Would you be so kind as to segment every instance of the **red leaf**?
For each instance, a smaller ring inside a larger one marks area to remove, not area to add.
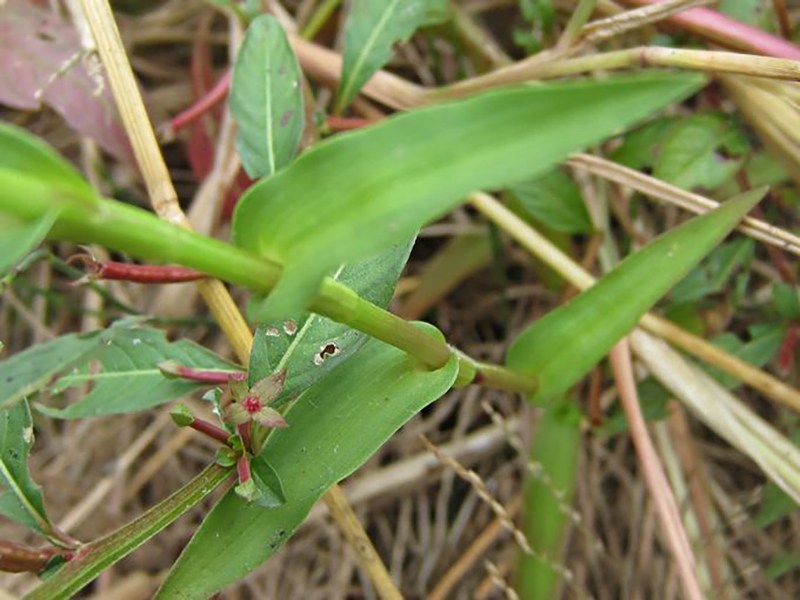
[[[132,162],[131,149],[118,115],[111,92],[96,58],[83,54],[78,34],[70,23],[53,13],[38,7],[25,0],[7,0],[0,4],[0,103],[22,110],[39,110],[43,102],[58,112],[75,131],[94,140],[106,151],[121,160]],[[98,67],[89,72],[93,61]]]

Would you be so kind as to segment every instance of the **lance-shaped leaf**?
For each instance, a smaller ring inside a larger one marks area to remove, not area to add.
[[[197,382],[167,377],[158,367],[159,363],[170,360],[197,370],[232,372],[237,368],[210,351],[189,340],[182,339],[172,343],[168,342],[163,331],[149,328],[124,329],[112,327],[98,336],[102,343],[91,353],[70,373],[60,376],[52,388],[52,392],[59,392],[71,386],[93,383],[95,387],[90,393],[66,408],[59,409],[37,404],[37,410],[54,417],[67,419],[91,417],[140,411],[176,399],[203,386]]]
[[[57,212],[53,211],[34,221],[28,222],[21,222],[0,216],[0,276],[4,275],[42,242],[56,220]]]
[[[407,41],[420,26],[437,22],[443,20],[447,14],[447,0],[351,0],[345,24],[345,36],[342,75],[337,98],[337,110],[341,110],[349,104],[372,75],[387,63],[392,57],[394,44]]]
[[[444,214],[472,190],[504,186],[548,170],[569,153],[605,138],[655,110],[696,90],[703,80],[693,75],[649,75],[594,82],[585,81],[520,87],[486,93],[480,96],[401,115],[364,130],[337,136],[299,157],[286,169],[252,187],[242,199],[234,216],[234,239],[236,243],[284,264],[283,274],[268,303],[271,314],[280,318],[309,299],[323,276],[339,265],[368,256],[411,236],[421,225]]]
[[[54,149],[39,138],[20,128],[9,124],[0,122],[0,168],[17,171],[25,175],[34,176],[40,181],[49,183],[61,188],[69,188],[74,194],[90,202],[97,203],[97,196],[91,187],[75,168],[60,156]]]
[[[6,408],[21,400],[26,396],[46,387],[55,375],[85,359],[101,342],[99,338],[100,332],[94,332],[89,334],[68,334],[42,344],[35,345],[0,362],[0,408]]]
[[[533,400],[546,401],[567,390],[594,367],[615,343],[632,329],[648,309],[696,265],[730,232],[765,193],[764,188],[742,194],[727,201],[710,213],[694,218],[658,238],[623,261],[595,285],[568,303],[549,313],[531,325],[515,340],[508,353],[507,363],[510,367],[539,377],[539,389]]]
[[[302,392],[355,353],[367,339],[366,334],[315,313],[302,312],[295,318],[269,323],[258,328],[250,358],[250,374],[251,384],[270,373],[286,369],[287,377],[282,393],[274,403],[279,405]],[[391,299],[398,278],[408,258],[413,241],[395,245],[389,250],[369,259],[342,266],[333,273],[332,277],[346,285],[360,296],[378,306],[386,307]]]
[[[539,467],[539,473],[528,473],[524,491],[524,502],[521,529],[534,552],[529,554],[520,552],[515,588],[521,598],[533,600],[546,600],[555,597],[556,587],[561,573],[552,568],[554,564],[563,564],[564,541],[571,521],[569,511],[576,486],[581,443],[581,412],[574,403],[567,400],[554,405],[543,412],[537,424],[529,455],[530,463]]]
[[[269,175],[287,164],[293,157],[303,131],[304,123],[303,100],[300,82],[302,75],[295,56],[282,27],[272,15],[261,15],[250,24],[234,66],[230,99],[231,112],[238,125],[236,143],[244,168],[252,178]]]
[[[406,421],[449,389],[455,379],[457,368],[455,358],[438,371],[425,371],[415,367],[410,356],[373,338],[356,356],[333,371],[304,394],[286,414],[290,428],[275,431],[268,440],[264,452],[284,483],[286,503],[270,510],[248,505],[230,491],[206,518],[174,567],[157,598],[164,599],[206,597],[256,568],[278,550],[301,523],[315,503],[329,487],[350,474],[362,464]],[[225,569],[219,568],[220,555],[225,557]]]
[[[25,525],[48,537],[52,536],[52,526],[46,513],[40,487],[33,481],[28,468],[28,458],[34,439],[34,434],[30,411],[27,402],[21,402],[0,411],[0,514]]]

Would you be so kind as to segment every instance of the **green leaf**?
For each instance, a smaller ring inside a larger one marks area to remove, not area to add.
[[[744,342],[732,333],[726,333],[716,337],[713,341],[714,345],[726,351],[736,357],[759,368],[765,365],[778,351],[786,333],[785,327],[781,325],[764,325],[750,327],[751,340]],[[726,388],[734,388],[741,384],[741,380],[721,370],[708,366],[707,370]]]
[[[0,493],[0,514],[29,527],[49,538],[52,532],[52,526],[44,508],[44,503],[40,487],[33,481],[28,468],[28,459],[34,440],[34,434],[31,415],[27,402],[19,402],[0,411],[0,482],[2,489]]]
[[[279,405],[302,392],[355,353],[367,339],[366,334],[315,313],[301,312],[295,318],[269,323],[258,328],[250,360],[251,384],[270,373],[286,368],[287,376],[283,390],[272,406]],[[338,269],[332,274],[333,278],[345,284],[363,298],[381,307],[386,307],[391,299],[397,281],[410,253],[413,241],[396,245],[388,251],[371,258],[346,265]]]
[[[800,300],[797,289],[794,285],[780,282],[773,284],[772,293],[772,302],[779,315],[786,319],[795,319],[800,318]]]
[[[0,362],[0,408],[6,408],[19,401],[26,396],[44,388],[56,374],[81,361],[100,344],[99,331],[86,334],[69,334],[45,343],[36,345],[14,355]]]
[[[655,176],[675,185],[688,189],[699,187],[710,189],[718,186],[734,175],[744,162],[744,154],[749,151],[749,146],[742,132],[728,119],[720,115],[711,114],[689,116],[676,124],[662,145],[660,155],[655,166]]]
[[[521,528],[535,553],[529,554],[521,553],[515,588],[521,597],[530,600],[546,600],[555,597],[554,593],[560,574],[555,571],[552,564],[563,564],[562,553],[570,519],[569,514],[577,481],[577,471],[581,442],[581,412],[573,402],[561,402],[543,412],[538,422],[530,451],[530,462],[540,467],[541,471],[538,476],[529,474],[525,485],[523,515]]]
[[[0,215],[0,276],[4,275],[17,264],[43,241],[53,225],[57,217],[57,211],[53,211],[34,221],[26,222],[19,222],[15,220],[7,220]]]
[[[672,130],[679,120],[674,117],[663,117],[649,122],[626,135],[621,145],[611,153],[610,158],[614,161],[634,169],[650,168],[654,165],[660,150],[660,146]]]
[[[593,227],[582,198],[580,191],[574,181],[562,169],[555,169],[533,180],[513,185],[509,188],[525,210],[533,217],[547,226],[558,231],[570,233],[592,233]]]
[[[508,185],[546,171],[571,152],[598,141],[655,110],[696,90],[703,80],[693,75],[650,75],[601,81],[582,81],[511,88],[403,114],[357,132],[335,136],[302,155],[287,168],[250,188],[238,205],[234,221],[234,240],[238,244],[284,264],[283,274],[267,305],[271,314],[279,318],[308,301],[323,276],[341,264],[368,256],[411,236],[420,226],[444,214],[473,190]]]
[[[304,128],[304,117],[302,91],[300,83],[302,75],[292,48],[283,29],[272,15],[261,15],[250,24],[235,63],[232,78],[230,101],[231,112],[238,125],[236,144],[245,170],[253,178],[272,174],[290,162],[296,150]]]
[[[103,332],[97,337],[101,343],[78,363],[79,369],[61,376],[52,388],[52,392],[59,392],[69,387],[89,383],[95,384],[93,390],[77,402],[62,410],[37,404],[36,409],[52,417],[67,419],[92,417],[140,411],[176,399],[204,386],[196,382],[166,377],[156,365],[167,360],[173,360],[185,366],[203,370],[233,371],[237,368],[210,351],[189,340],[182,339],[175,342],[168,343],[164,331],[146,328],[127,329],[116,327]],[[99,365],[99,370],[91,368],[95,364]]]
[[[259,492],[258,496],[255,500],[256,505],[266,508],[274,508],[285,504],[286,500],[285,492],[281,478],[263,455],[259,455],[251,460],[251,468],[252,478]]]
[[[644,313],[734,228],[745,214],[763,197],[765,189],[747,192],[727,201],[714,211],[692,219],[658,238],[623,261],[595,285],[566,304],[549,313],[526,329],[513,343],[508,353],[507,362],[510,367],[538,377],[540,387],[533,400],[546,401],[567,390],[590,370],[616,342],[633,328]]]
[[[286,413],[289,428],[275,431],[268,439],[264,453],[285,485],[286,504],[269,510],[246,504],[230,491],[208,515],[176,563],[157,597],[161,599],[194,598],[206,597],[258,567],[282,546],[304,519],[314,504],[331,486],[349,475],[368,459],[401,425],[448,390],[456,378],[457,364],[454,358],[444,368],[434,371],[419,370],[405,353],[372,338],[352,360],[331,371],[327,377],[308,390]],[[225,556],[225,569],[219,568],[220,556]]]
[[[33,176],[43,182],[55,184],[59,187],[68,188],[82,198],[93,203],[97,203],[97,195],[83,177],[66,161],[47,144],[35,136],[23,129],[0,121],[0,168],[16,171],[29,176]]]
[[[754,252],[754,241],[748,238],[739,238],[730,242],[722,244],[712,252],[702,264],[693,270],[671,290],[669,298],[672,302],[678,304],[696,301],[710,294],[716,293],[722,290],[739,268],[746,268],[752,260]]]
[[[407,41],[420,26],[441,21],[447,14],[447,0],[351,0],[345,24],[344,54],[341,80],[336,103],[337,112],[348,106],[369,78],[390,60],[393,54],[393,44]]]

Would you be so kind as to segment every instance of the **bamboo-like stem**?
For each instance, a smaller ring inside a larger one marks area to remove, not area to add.
[[[649,313],[640,320],[640,326],[667,341],[730,374],[779,403],[800,412],[800,392],[762,371],[720,349],[703,339],[693,335],[664,319]],[[470,203],[524,247],[547,264],[573,285],[582,290],[594,285],[595,279],[574,261],[499,202],[487,194],[477,193],[470,196]]]
[[[670,202],[687,210],[701,214],[720,206],[718,202],[695,193],[684,190],[656,178],[598,156],[586,154],[573,154],[566,163],[571,166],[583,169],[595,175],[636,190],[647,195]],[[794,254],[800,256],[800,237],[758,219],[747,216],[736,229],[746,235]]]
[[[457,98],[500,86],[529,81],[563,77],[601,70],[614,70],[645,67],[671,67],[711,73],[726,73],[793,81],[800,80],[800,63],[794,60],[728,52],[646,46],[558,60],[543,61],[538,54],[502,69],[429,92],[431,99]]]
[[[82,5],[109,79],[126,130],[131,140],[136,158],[143,175],[154,210],[162,218],[189,230],[189,222],[178,203],[177,196],[141,97],[108,0],[82,0]],[[224,285],[218,280],[202,280],[197,283],[198,290],[242,363],[247,366],[253,339],[250,329]],[[383,598],[401,597],[359,521],[353,517],[349,505],[345,511],[341,502],[331,507],[332,516],[347,539],[356,538],[360,540],[357,555],[360,563]]]
[[[701,8],[693,8],[670,16],[666,21],[723,46],[744,52],[749,52],[793,60],[800,60],[800,47],[790,42],[752,26],[737,21],[713,9]],[[638,6],[660,4],[662,0],[620,0],[627,5]]]
[[[712,3],[717,0],[667,0],[658,4],[648,5],[632,10],[627,11],[588,23],[581,31],[581,37],[585,42],[595,43],[621,34],[636,28],[640,28],[661,20],[667,19],[673,15],[690,8]]]
[[[189,223],[178,202],[177,196],[151,124],[110,7],[105,0],[81,0],[81,4],[106,72],[126,131],[129,137],[154,210],[161,218],[188,229]],[[202,280],[197,283],[197,288],[242,363],[247,365],[252,337],[246,322],[222,283],[214,280]]]

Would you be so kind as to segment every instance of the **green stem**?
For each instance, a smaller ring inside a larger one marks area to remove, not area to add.
[[[60,211],[56,224],[50,234],[50,238],[94,243],[144,259],[179,264],[193,268],[222,280],[265,293],[271,291],[281,275],[281,266],[266,259],[231,245],[173,225],[144,210],[112,200],[104,200],[96,204],[64,198],[64,192],[56,192],[51,182],[41,182],[18,173],[0,169],[0,188],[7,191],[0,196],[0,212],[25,220],[31,220],[56,209]],[[454,350],[445,342],[432,337],[403,319],[361,298],[349,288],[327,277],[311,303],[310,309],[336,321],[350,326],[407,352],[428,368],[437,369],[445,365]],[[530,393],[536,388],[536,379],[495,365],[478,364],[465,357],[460,357],[460,365],[468,372],[478,369],[474,380],[488,387]]]
[[[318,7],[301,31],[301,37],[305,39],[310,40],[314,38],[333,13],[340,5],[342,0],[325,0],[322,5]]]
[[[597,4],[597,0],[580,0],[569,20],[558,42],[558,46],[562,48],[567,48],[574,45],[576,41],[580,38],[581,30],[590,18]]]
[[[26,596],[24,600],[54,600],[70,598],[105,569],[133,551],[188,511],[221,484],[229,478],[231,470],[212,464],[185,486],[158,504],[136,519],[107,536],[85,546],[78,551],[75,558],[71,560],[54,575]]]

